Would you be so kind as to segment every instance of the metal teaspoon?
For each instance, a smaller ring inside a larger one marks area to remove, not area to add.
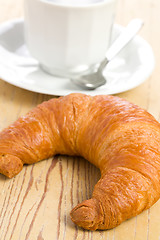
[[[105,58],[100,64],[98,68],[99,69],[96,69],[91,73],[86,74],[82,75],[78,75],[73,78],[71,78],[71,81],[75,84],[84,89],[91,90],[93,90],[103,85],[107,82],[104,76],[103,75],[103,71],[106,66],[122,49],[131,41],[141,28],[143,25],[143,21],[140,19],[133,19],[122,32],[118,38],[116,39],[108,50]]]

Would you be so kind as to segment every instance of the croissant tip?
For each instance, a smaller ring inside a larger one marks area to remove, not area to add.
[[[99,221],[100,219],[97,211],[97,207],[96,205],[97,203],[93,200],[95,199],[90,199],[85,201],[80,204],[79,204],[71,211],[70,215],[73,222],[80,227],[90,230],[94,230],[98,229]]]
[[[5,176],[9,178],[13,178],[16,175],[21,171],[23,167],[23,163],[22,162],[18,157],[8,154],[4,154],[0,156],[0,173],[4,174]]]

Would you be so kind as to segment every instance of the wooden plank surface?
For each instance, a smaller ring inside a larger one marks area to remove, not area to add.
[[[0,174],[0,240],[57,240],[103,240],[160,240],[160,200],[152,208],[133,218],[125,222],[118,227],[108,231],[100,231],[92,232],[81,229],[75,226],[70,219],[69,213],[73,206],[85,199],[90,197],[94,186],[100,175],[99,170],[83,159],[67,157],[55,157],[30,166],[25,166],[20,174],[14,178],[10,180]],[[160,49],[159,45],[160,39],[160,30],[159,26],[160,20],[160,0],[119,0],[117,10],[116,22],[125,26],[129,20],[136,17],[144,18],[145,26],[140,34],[152,45],[156,59],[156,66],[152,75],[143,84],[132,90],[118,95],[131,101],[146,109],[155,116],[157,120],[160,120]],[[24,114],[39,103],[52,97],[27,91],[11,85],[0,79],[0,107],[1,111],[0,122],[0,129],[6,127],[20,116]],[[0,23],[7,20],[23,16],[23,0],[0,0]]]

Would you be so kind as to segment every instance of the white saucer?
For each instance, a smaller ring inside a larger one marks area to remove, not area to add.
[[[79,92],[92,95],[103,94],[114,94],[126,91],[139,85],[149,77],[153,70],[154,66],[154,56],[151,47],[145,40],[138,36],[137,35],[127,47],[114,59],[110,62],[105,70],[104,74],[107,80],[107,84],[98,88],[95,90],[89,90],[89,91],[80,89],[72,84],[69,79],[54,77],[42,71],[37,64],[36,60],[30,57],[24,41],[24,23],[23,19],[11,20],[0,25],[0,78],[13,85],[35,92],[53,95],[65,95],[70,93]],[[123,30],[123,27],[114,24],[112,40],[114,40],[119,33]]]

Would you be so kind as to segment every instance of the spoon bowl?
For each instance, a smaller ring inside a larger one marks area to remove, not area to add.
[[[107,82],[104,76],[99,72],[94,72],[94,73],[83,75],[83,76],[72,79],[71,80],[72,82],[80,87],[90,90],[93,90],[103,85]],[[97,80],[98,78],[98,82]]]

